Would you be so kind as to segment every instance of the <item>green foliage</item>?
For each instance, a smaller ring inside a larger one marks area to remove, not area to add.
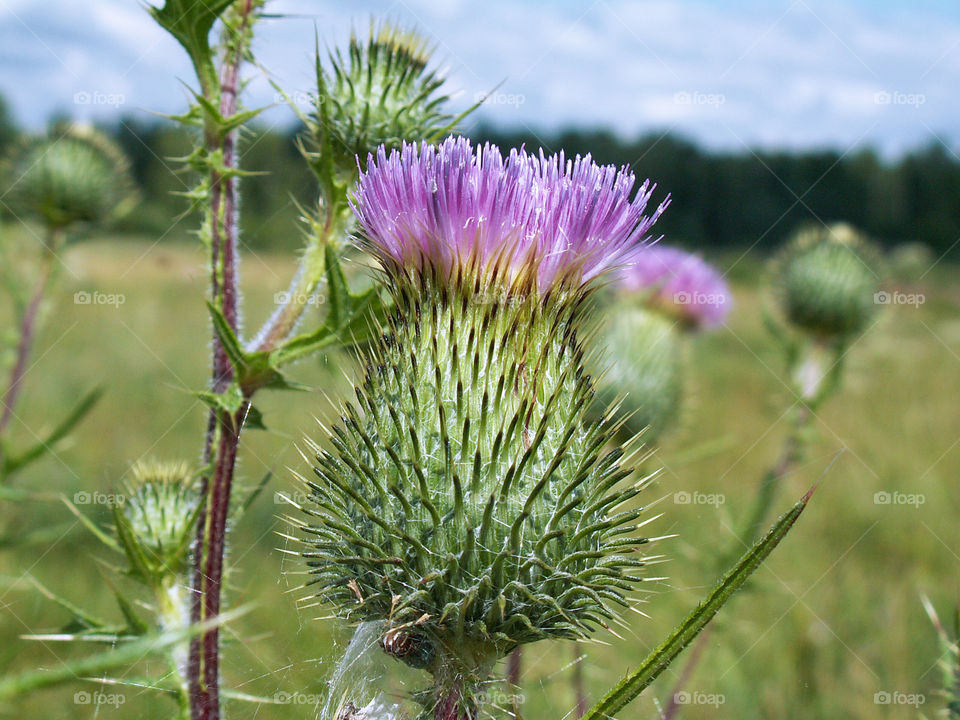
[[[0,482],[8,478],[49,453],[63,440],[70,435],[76,427],[93,409],[103,394],[103,388],[95,388],[84,395],[73,408],[58,424],[35,443],[26,449],[18,452],[12,452],[4,443],[3,438],[0,438],[0,447],[4,451],[0,455]]]
[[[6,173],[12,179],[9,203],[16,213],[40,219],[48,228],[61,229],[80,223],[103,223],[123,213],[131,200],[129,179],[125,159],[113,142],[94,130],[75,127],[55,128],[48,137],[28,139],[15,148],[8,159]]]
[[[302,508],[309,518],[301,533],[316,595],[350,622],[388,620],[388,630],[410,634],[413,648],[422,643],[454,665],[471,665],[461,655],[490,659],[504,655],[518,645],[546,638],[579,638],[606,624],[642,577],[644,537],[636,536],[636,522],[644,510],[629,503],[645,484],[621,486],[633,468],[621,466],[622,450],[606,450],[614,430],[585,416],[594,391],[583,366],[584,350],[576,336],[578,299],[480,291],[472,282],[432,279],[398,292],[388,331],[366,354],[364,380],[331,437],[334,451],[318,450],[315,481],[307,481],[313,500]]]

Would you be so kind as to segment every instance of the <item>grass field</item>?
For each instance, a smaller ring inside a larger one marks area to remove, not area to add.
[[[846,384],[817,417],[810,451],[779,497],[782,510],[814,483],[844,447],[799,524],[762,570],[752,588],[719,616],[708,651],[690,683],[685,718],[900,718],[933,717],[942,705],[936,639],[918,599],[923,592],[947,615],[960,587],[960,292],[955,268],[941,263],[920,282],[924,305],[889,307],[849,352]],[[144,456],[197,459],[205,411],[191,392],[204,387],[208,370],[203,259],[196,248],[126,241],[80,244],[67,252],[59,286],[38,342],[13,431],[25,444],[56,420],[64,404],[100,383],[108,393],[69,443],[16,480],[17,486],[49,493],[108,492],[119,485],[130,462]],[[647,496],[664,515],[654,533],[679,535],[660,546],[670,561],[656,569],[670,578],[652,585],[642,616],[629,614],[629,630],[583,647],[585,677],[594,696],[618,679],[706,593],[714,578],[716,556],[736,543],[735,532],[764,470],[775,460],[786,429],[784,413],[794,402],[782,378],[782,361],[760,322],[762,264],[757,258],[732,255],[717,260],[732,278],[736,304],[728,327],[698,339],[691,349],[690,392],[681,424],[654,457],[666,470]],[[348,388],[349,361],[301,365],[296,374],[324,392],[265,394],[262,405],[269,431],[247,433],[241,450],[240,477],[248,487],[273,470],[268,490],[234,528],[230,548],[229,604],[253,604],[251,613],[230,626],[224,684],[253,695],[297,694],[285,705],[232,703],[228,715],[234,718],[315,718],[313,695],[320,695],[349,636],[334,621],[313,619],[323,610],[297,611],[297,564],[280,554],[283,506],[275,503],[273,493],[293,488],[289,467],[304,470],[294,445],[304,434],[321,437],[313,417],[330,418],[331,402]],[[2,534],[30,541],[0,550],[0,574],[9,579],[0,589],[0,668],[6,671],[53,666],[90,648],[17,639],[24,634],[57,630],[69,618],[27,582],[27,575],[106,616],[117,617],[99,559],[107,556],[55,498],[42,498],[30,503],[0,506]],[[74,694],[98,686],[80,681],[63,689],[41,692],[0,712],[22,718],[167,718],[174,703],[136,686],[104,690],[125,695],[122,707],[77,705]],[[526,651],[525,718],[561,718],[571,710],[571,646],[533,646]],[[291,256],[247,255],[243,267],[248,329],[257,327],[294,268]],[[682,665],[682,660],[625,713],[623,718],[655,718]],[[718,496],[715,503],[683,504],[674,495],[682,491]],[[77,304],[75,292],[115,295],[111,304]],[[81,508],[106,523],[105,506]],[[883,499],[911,496],[917,502],[883,504]],[[134,683],[150,667],[137,667],[127,674]]]

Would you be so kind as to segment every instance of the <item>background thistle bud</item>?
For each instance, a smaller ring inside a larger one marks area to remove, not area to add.
[[[356,177],[358,157],[361,163],[377,146],[397,147],[405,140],[417,140],[430,137],[451,126],[454,117],[444,113],[442,107],[449,97],[439,92],[444,79],[428,68],[432,50],[424,39],[413,30],[400,30],[386,23],[376,28],[372,23],[366,42],[352,33],[346,55],[337,50],[329,56],[330,69],[323,68],[318,59],[316,109],[311,118],[310,128],[318,145],[331,155],[339,173],[352,181]]]
[[[621,465],[622,449],[608,450],[613,428],[588,414],[593,392],[578,331],[593,278],[634,254],[654,219],[642,214],[652,188],[645,184],[631,202],[632,174],[595,165],[590,158],[536,157],[514,151],[506,159],[491,145],[475,151],[467,140],[451,138],[439,147],[407,146],[388,155],[382,148],[359,181],[354,204],[367,247],[380,263],[397,306],[385,333],[364,356],[364,380],[331,434],[332,450],[319,450],[302,532],[316,596],[350,622],[386,621],[381,645],[391,655],[432,672],[436,688],[428,695],[438,718],[474,717],[474,692],[495,661],[519,645],[543,639],[581,637],[606,624],[642,577],[644,538],[637,535],[642,509],[631,503],[644,484],[624,484],[633,468]]]
[[[605,369],[600,381],[599,403],[608,406],[620,400],[623,433],[630,436],[641,434],[642,441],[646,444],[654,443],[667,428],[672,425],[679,412],[683,386],[683,362],[680,331],[676,322],[661,314],[636,304],[619,303],[605,310],[606,321],[602,333],[603,338]]]
[[[114,143],[92,128],[71,126],[55,128],[48,136],[28,139],[16,146],[7,161],[7,173],[11,180],[10,203],[15,212],[37,218],[51,229],[62,229],[78,223],[100,224],[122,213],[131,196],[131,184],[124,155]]]
[[[809,228],[798,233],[781,255],[774,281],[784,314],[794,326],[823,340],[849,337],[864,330],[877,309],[874,297],[880,282],[875,254],[863,237],[847,224],[836,224],[826,228]]]
[[[124,502],[114,506],[114,516],[117,533],[130,564],[130,572],[150,584],[157,585],[167,578],[177,576],[184,570],[193,536],[193,529],[200,506],[200,498],[186,463],[165,463],[150,461],[138,463],[131,470],[133,476]]]

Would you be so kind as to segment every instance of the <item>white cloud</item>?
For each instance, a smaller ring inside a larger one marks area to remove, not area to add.
[[[481,112],[494,122],[551,128],[578,124],[603,125],[628,135],[672,126],[714,147],[738,148],[742,142],[802,147],[828,144],[843,149],[861,137],[891,152],[931,140],[929,126],[942,134],[953,128],[960,106],[954,90],[960,80],[960,11],[883,7],[864,0],[842,4],[818,0],[797,0],[781,3],[712,4],[701,0],[598,0],[592,3],[497,0],[475,3],[460,0],[357,0],[349,9],[340,3],[276,0],[269,9],[287,17],[265,21],[257,41],[258,57],[279,82],[293,91],[310,89],[314,26],[324,42],[341,43],[352,25],[363,30],[371,13],[417,26],[438,43],[438,54],[464,104],[503,81],[499,91],[524,102],[490,104]],[[67,0],[51,0],[40,5],[23,0],[7,0],[0,12],[0,47],[5,47],[0,86],[22,119],[37,127],[57,107],[69,107],[77,88],[125,94],[124,112],[137,107],[169,112],[183,108],[182,87],[176,78],[192,79],[182,51],[154,25],[138,2],[131,0],[90,0],[81,7]],[[874,97],[883,92],[923,95],[925,103],[910,106],[877,104]],[[258,77],[251,85],[251,104],[273,101],[273,90]],[[83,112],[108,116],[117,109],[87,107]],[[267,118],[281,122],[288,116],[276,109]]]

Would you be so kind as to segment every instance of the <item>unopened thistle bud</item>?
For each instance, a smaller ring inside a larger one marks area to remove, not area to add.
[[[372,25],[365,42],[355,35],[351,36],[346,57],[339,51],[331,54],[329,71],[318,64],[316,110],[312,116],[311,129],[320,145],[328,148],[340,173],[355,180],[358,160],[365,161],[368,154],[380,146],[399,147],[402,142],[428,137],[448,126],[453,118],[442,111],[448,97],[440,92],[444,80],[436,71],[428,69],[432,49],[417,32],[401,30],[385,24],[377,28]]]
[[[639,435],[645,444],[652,444],[671,426],[678,415],[682,399],[683,377],[682,337],[676,321],[642,305],[620,303],[605,309],[605,319],[602,335],[606,350],[602,360],[605,370],[599,382],[598,401],[605,407],[619,401],[623,432],[627,435]]]
[[[876,255],[867,242],[848,224],[836,224],[826,228],[812,228],[799,232],[780,257],[778,269],[774,276],[775,290],[779,295],[784,314],[793,325],[820,340],[831,340],[853,336],[863,331],[877,309],[875,297],[880,281],[876,266]]]
[[[126,160],[117,145],[93,129],[74,126],[56,129],[47,137],[28,139],[15,148],[7,162],[7,173],[11,181],[10,204],[16,212],[37,218],[50,229],[62,229],[78,223],[99,224],[121,214],[131,196]]]
[[[627,170],[598,166],[590,159],[511,152],[506,158],[493,146],[474,149],[466,139],[452,137],[438,147],[410,145],[369,158],[353,201],[365,245],[378,261],[397,306],[386,332],[365,357],[365,377],[332,433],[332,450],[319,450],[302,532],[309,546],[305,553],[318,600],[332,605],[348,622],[385,621],[382,645],[391,654],[433,672],[432,712],[437,719],[474,717],[476,687],[495,661],[519,645],[543,639],[579,638],[606,624],[642,577],[641,509],[631,502],[643,485],[625,483],[633,467],[621,465],[622,449],[608,450],[613,428],[587,414],[593,391],[578,330],[595,277],[634,258],[657,215],[642,215],[653,189],[646,182],[631,200],[634,178]]]
[[[139,463],[132,468],[132,477],[124,503],[113,508],[118,536],[130,562],[130,572],[149,584],[158,585],[168,578],[177,576],[185,569],[200,501],[199,494],[192,481],[192,475],[185,463],[163,463],[152,461]]]

